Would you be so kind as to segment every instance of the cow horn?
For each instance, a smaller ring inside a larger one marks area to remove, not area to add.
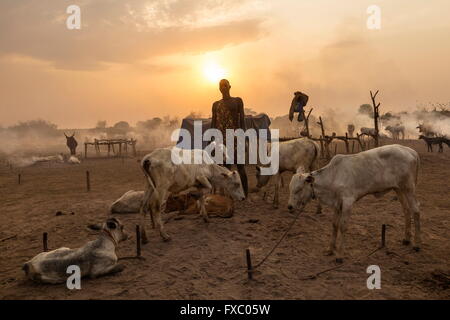
[[[68,137],[64,131],[64,134],[67,139]]]
[[[75,133],[76,132],[73,132],[72,137],[74,137]]]

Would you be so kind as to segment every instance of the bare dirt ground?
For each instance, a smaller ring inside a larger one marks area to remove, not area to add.
[[[246,248],[251,248],[254,265],[262,259],[291,224],[293,217],[287,210],[289,173],[284,176],[285,184],[280,197],[280,208],[275,210],[271,204],[253,194],[251,199],[237,204],[234,217],[227,219],[214,218],[207,225],[201,219],[187,217],[180,220],[172,220],[165,225],[172,238],[172,242],[164,243],[153,229],[149,243],[143,247],[144,260],[123,260],[126,268],[122,273],[93,280],[82,279],[82,290],[68,290],[65,285],[41,285],[25,280],[21,265],[42,250],[42,232],[48,232],[50,250],[61,246],[76,247],[96,238],[96,233],[85,227],[90,223],[102,222],[108,215],[108,209],[111,202],[130,189],[143,190],[144,182],[136,159],[88,159],[80,165],[44,165],[12,170],[2,164],[0,170],[0,240],[14,235],[18,237],[0,242],[0,299],[450,299],[450,293],[448,277],[450,273],[450,150],[446,147],[443,154],[427,153],[423,143],[418,141],[408,141],[403,143],[420,151],[422,168],[420,173],[417,196],[421,204],[423,248],[419,253],[401,244],[404,222],[401,206],[392,192],[380,199],[368,196],[355,205],[346,237],[346,260],[343,266],[307,281],[301,278],[335,266],[334,258],[323,255],[331,234],[331,210],[326,208],[321,215],[315,215],[315,202],[308,206],[278,248],[256,272],[253,281],[247,281],[244,252]],[[136,213],[119,216],[133,237],[119,245],[118,257],[134,255],[135,249],[134,227],[140,220]],[[381,269],[382,289],[368,291],[366,267],[377,264]],[[381,224],[387,224],[387,248],[366,256],[380,245]],[[85,171],[90,170],[92,191],[86,192]],[[254,168],[249,168],[250,184],[255,185]],[[22,183],[18,186],[17,175],[22,174]],[[56,211],[62,211],[66,215],[56,216]]]

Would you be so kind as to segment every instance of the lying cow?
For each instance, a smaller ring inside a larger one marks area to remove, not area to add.
[[[319,155],[319,146],[314,141],[307,138],[300,138],[279,143],[279,169],[277,174],[275,174],[275,193],[273,203],[274,207],[278,207],[279,203],[279,190],[281,182],[281,174],[286,171],[294,173],[299,172],[309,172],[317,168],[317,163]],[[261,175],[261,170],[258,165],[256,169],[257,189],[260,189],[267,185],[272,176],[270,175]],[[320,212],[320,206],[317,211]]]
[[[165,212],[172,212],[177,211],[181,214],[199,214],[200,210],[195,195],[188,193],[183,193],[181,194],[169,196],[165,205]],[[124,194],[111,205],[110,210],[111,214],[135,213],[139,212],[141,207],[144,194],[144,191],[138,191],[130,190]],[[221,195],[213,194],[205,195],[205,207],[209,216],[213,215],[221,217],[231,217],[233,214],[234,208],[232,199]]]
[[[145,156],[141,162],[141,167],[146,178],[147,186],[144,196],[141,209],[142,223],[142,237],[143,243],[147,243],[145,216],[149,209],[155,225],[164,241],[170,240],[169,235],[165,231],[161,219],[161,210],[170,193],[176,194],[191,188],[196,187],[200,192],[198,202],[201,214],[206,223],[208,220],[208,216],[205,206],[203,194],[211,192],[212,188],[224,188],[234,200],[244,200],[245,197],[240,178],[238,174],[214,163],[204,151],[203,155],[207,161],[200,164],[194,164],[174,163],[172,158],[173,148],[160,148]],[[194,154],[199,151],[183,150],[190,153],[191,160],[194,159]]]
[[[77,249],[72,249],[63,247],[49,252],[42,252],[24,264],[23,269],[28,278],[35,281],[45,283],[62,283],[66,281],[68,276],[67,272],[67,268],[72,265],[77,265],[80,269],[82,277],[87,276],[94,278],[103,275],[119,272],[123,270],[124,266],[116,263],[118,259],[115,252],[119,242],[126,240],[128,236],[125,232],[122,224],[118,219],[112,218],[106,221],[102,226],[102,231],[98,239],[89,242],[85,245]]]
[[[373,194],[378,197],[392,190],[396,192],[399,200],[402,205],[405,217],[405,237],[402,244],[409,245],[411,236],[411,214],[414,218],[415,230],[415,244],[414,248],[417,252],[421,246],[420,229],[420,217],[419,206],[415,196],[415,192],[420,161],[417,152],[407,147],[399,145],[389,145],[352,155],[338,155],[333,158],[328,165],[309,174],[295,174],[290,183],[290,195],[288,207],[290,211],[303,208],[310,200],[316,198],[322,203],[334,209],[334,215],[331,242],[327,254],[331,255],[336,251],[336,261],[342,263],[344,235],[353,204],[366,195]],[[341,235],[340,243],[336,250],[336,240],[338,229]]]
[[[135,213],[139,212],[142,205],[142,200],[144,195],[144,191],[138,191],[130,190],[121,196],[120,198],[113,202],[110,208],[110,213],[114,214],[115,213]]]

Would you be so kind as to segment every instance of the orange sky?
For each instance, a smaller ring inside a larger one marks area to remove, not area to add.
[[[287,113],[294,90],[302,90],[310,95],[310,103],[317,113],[325,113],[331,108],[353,113],[360,104],[368,102],[369,90],[379,88],[383,111],[412,109],[420,102],[450,102],[450,23],[444,13],[450,12],[450,2],[446,0],[387,0],[383,1],[285,0],[274,1],[264,0],[154,0],[114,1],[76,0],[70,1],[48,0],[1,0],[0,5],[0,125],[6,126],[21,121],[40,118],[49,120],[63,127],[93,127],[98,120],[107,120],[110,125],[122,119],[131,123],[157,116],[169,115],[182,117],[195,110],[209,116],[212,103],[220,97],[216,85],[207,78],[204,68],[222,69],[232,85],[232,95],[241,96],[247,107],[275,116]],[[66,9],[71,3],[81,6],[82,30],[68,30],[65,25]],[[367,6],[378,4],[382,11],[382,30],[367,30]]]

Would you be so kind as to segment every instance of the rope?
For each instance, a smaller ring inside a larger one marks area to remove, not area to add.
[[[259,266],[261,266],[274,251],[280,244],[282,241],[286,236],[293,226],[298,218],[301,212],[302,211],[298,211],[297,215],[294,218],[288,228],[284,233],[282,236],[275,245],[269,252],[256,266],[252,267],[252,271],[256,270]]]

